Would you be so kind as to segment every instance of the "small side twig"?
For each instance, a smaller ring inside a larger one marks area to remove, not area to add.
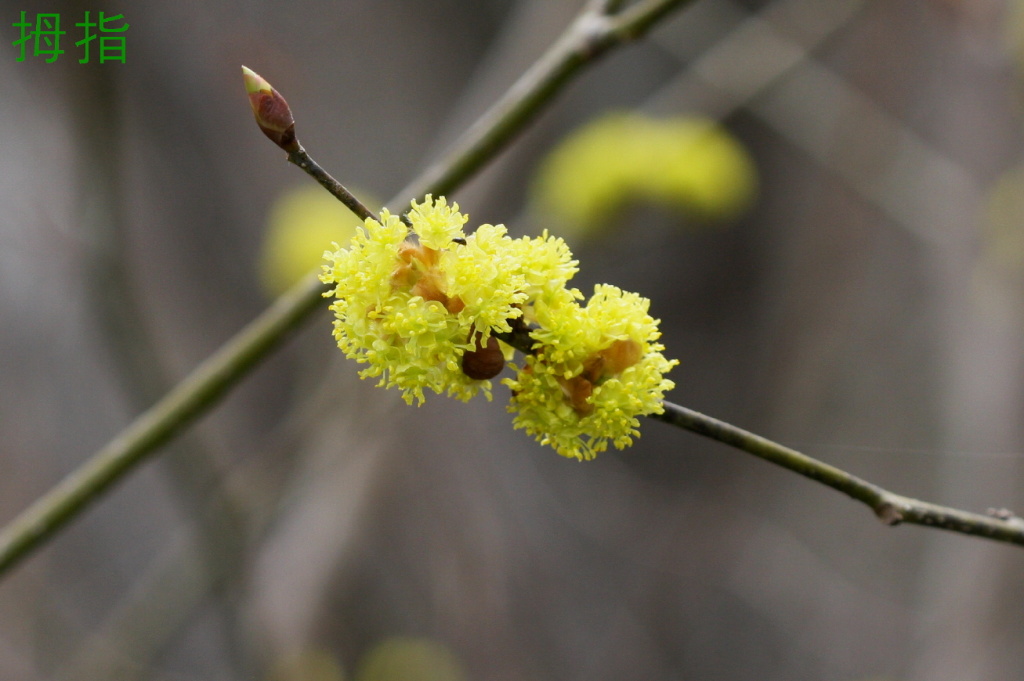
[[[915,524],[1024,546],[1024,520],[1006,509],[988,509],[984,515],[922,501],[894,493],[848,472],[751,432],[685,407],[665,401],[663,414],[653,414],[648,417],[695,433],[758,457],[843,493],[867,505],[883,523],[893,526],[903,523]],[[509,334],[495,333],[496,337],[526,354],[533,352],[529,329],[520,322]]]
[[[649,417],[693,432],[751,454],[841,492],[867,505],[884,524],[891,525],[905,523],[921,525],[1013,544],[1024,546],[1024,520],[1008,512],[983,515],[922,501],[894,493],[845,471],[733,425],[666,401],[664,414]]]
[[[356,215],[362,219],[376,219],[376,215],[368,208],[353,194],[320,166],[299,143],[298,148],[288,154],[288,160],[308,174]]]

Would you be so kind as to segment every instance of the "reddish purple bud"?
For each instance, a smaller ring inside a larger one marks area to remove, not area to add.
[[[298,150],[299,146],[295,133],[292,113],[285,99],[264,79],[249,68],[242,66],[243,78],[257,124],[267,137],[284,150],[290,153]]]

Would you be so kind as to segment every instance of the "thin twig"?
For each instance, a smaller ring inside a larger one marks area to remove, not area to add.
[[[894,493],[841,469],[728,423],[665,400],[663,414],[653,414],[649,417],[690,431],[756,456],[843,493],[867,505],[884,524],[891,525],[905,523],[922,525],[1024,546],[1024,519],[1004,510],[990,511],[987,516],[918,500]],[[534,352],[528,329],[521,325],[514,327],[511,333],[496,333],[495,336],[526,354]]]
[[[999,512],[983,515],[921,501],[894,493],[845,471],[755,434],[714,418],[666,401],[664,414],[649,417],[693,432],[754,455],[803,476],[839,491],[867,505],[884,524],[891,525],[903,523],[917,524],[1024,546],[1024,520],[1007,512]]]
[[[279,298],[273,305],[233,337],[157,403],[67,477],[0,530],[0,577],[5,574],[53,536],[166,442],[211,409],[237,383],[318,309],[322,308],[323,285],[312,274]],[[622,31],[623,23],[594,15],[588,8],[549,52],[456,144],[456,148],[409,186],[393,203],[397,205],[428,193],[448,194],[495,157],[581,70],[611,48],[634,39],[654,21],[644,22],[641,10],[658,19],[691,0],[651,0],[632,7],[628,21],[642,29]],[[361,210],[348,206],[365,218]],[[323,172],[322,182],[331,177]]]
[[[320,166],[306,151],[299,143],[297,150],[291,152],[288,157],[288,161],[300,168],[312,177],[330,193],[359,217],[364,220],[369,219],[374,219],[378,217],[353,194]]]

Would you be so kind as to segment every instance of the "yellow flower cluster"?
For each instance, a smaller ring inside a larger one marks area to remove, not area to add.
[[[540,327],[533,332],[536,352],[528,357],[514,379],[505,380],[513,395],[509,410],[516,413],[514,424],[564,456],[591,459],[611,442],[619,450],[629,446],[634,436],[639,436],[637,416],[663,412],[662,396],[675,385],[663,375],[679,362],[663,357],[658,322],[648,314],[649,300],[611,285],[598,285],[585,306],[580,306],[572,295],[566,295],[559,305],[538,308],[537,321]]]
[[[333,298],[334,336],[345,355],[367,365],[360,376],[380,378],[380,385],[399,387],[406,401],[422,403],[427,389],[466,401],[481,391],[490,399],[491,381],[511,358],[513,350],[492,335],[511,332],[513,323],[532,327],[533,351],[513,378],[503,381],[513,390],[510,410],[518,412],[513,423],[563,455],[588,460],[611,443],[621,450],[638,434],[638,415],[662,412],[662,396],[674,385],[663,376],[676,362],[663,358],[656,321],[648,315],[649,300],[611,286],[598,286],[585,307],[578,304],[583,294],[566,286],[578,268],[565,242],[546,233],[540,237],[511,239],[502,225],[483,225],[467,236],[462,229],[467,220],[454,204],[427,196],[422,203],[413,202],[406,222],[384,210],[378,220],[368,219],[346,247],[327,252],[321,280],[333,286],[325,295]]]

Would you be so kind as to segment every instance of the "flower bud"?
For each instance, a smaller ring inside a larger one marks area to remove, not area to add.
[[[249,68],[242,66],[243,77],[250,102],[257,124],[267,137],[284,150],[290,153],[299,149],[299,145],[295,133],[292,113],[285,99],[263,78]]]
[[[462,372],[472,380],[485,380],[496,377],[504,368],[505,360],[497,339],[493,336],[488,337],[486,344],[482,343],[482,333],[473,330],[472,337],[475,349],[466,351],[463,355],[461,364]]]

